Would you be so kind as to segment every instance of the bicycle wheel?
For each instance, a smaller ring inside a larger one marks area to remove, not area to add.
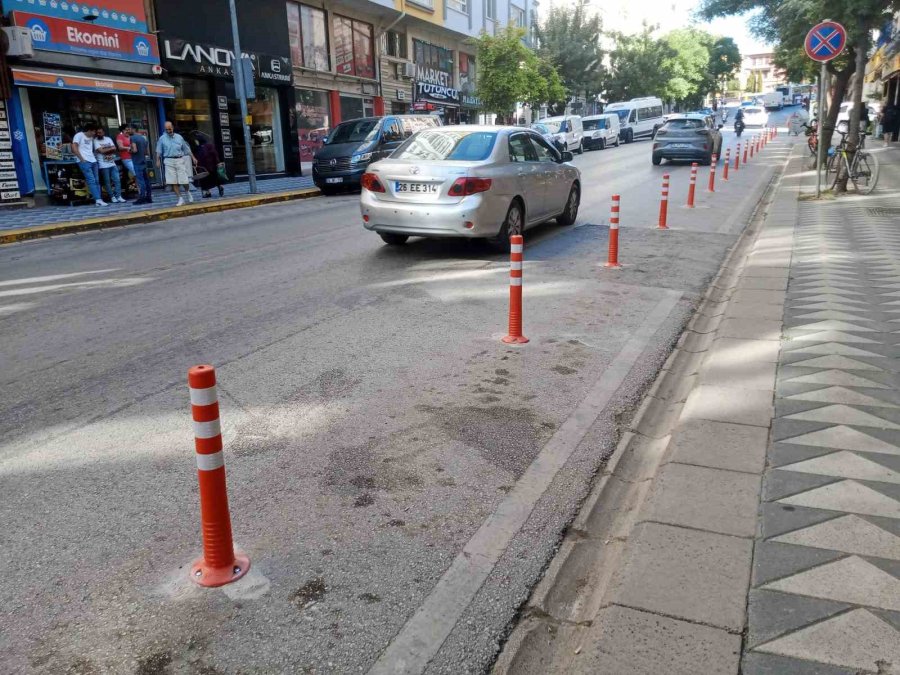
[[[816,136],[811,135],[808,139],[808,147],[811,153],[814,157],[817,153],[817,143]]]
[[[833,173],[837,172],[841,164],[840,160],[840,156],[839,152],[834,152],[833,154],[829,155],[826,166],[827,173]]]
[[[861,194],[867,195],[874,191],[878,181],[879,175],[879,167],[877,157],[868,153],[858,152],[853,168],[850,173],[850,177],[857,191]]]

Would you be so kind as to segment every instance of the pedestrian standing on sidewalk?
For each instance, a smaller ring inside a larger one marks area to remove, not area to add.
[[[120,126],[119,134],[116,138],[116,143],[119,153],[120,160],[130,176],[136,179],[136,176],[130,150],[131,145],[130,136],[135,130],[128,124],[124,124]]]
[[[900,126],[900,110],[894,102],[890,101],[883,109],[881,115],[881,124],[883,129],[884,141],[884,147],[888,147],[897,138],[898,130]]]
[[[98,163],[99,173],[112,203],[126,203],[121,194],[121,184],[119,168],[115,161],[118,152],[114,141],[106,135],[102,127],[98,127],[94,139],[95,156]]]
[[[210,198],[212,188],[216,187],[220,197],[224,196],[224,182],[219,173],[220,158],[214,144],[203,132],[195,132],[194,139],[198,147],[197,152],[198,166],[209,174],[195,181],[202,191],[203,198]]]
[[[130,152],[132,159],[135,176],[139,194],[137,199],[134,204],[139,205],[152,203],[152,187],[148,170],[149,142],[148,138],[144,130],[139,130],[136,132],[132,131],[129,138],[130,142]]]
[[[71,145],[73,153],[77,158],[79,167],[83,175],[90,194],[97,206],[108,206],[106,202],[102,200],[100,189],[98,164],[94,152],[94,137],[98,126],[92,122],[87,122],[80,131],[74,137]]]
[[[189,176],[185,158],[190,157],[192,167],[198,163],[189,146],[182,136],[174,132],[174,124],[168,120],[165,124],[165,134],[160,137],[156,149],[160,170],[164,172],[166,184],[171,186],[178,199],[177,206],[183,206],[185,202],[180,190],[185,189],[188,202],[193,202],[193,197],[189,189]]]

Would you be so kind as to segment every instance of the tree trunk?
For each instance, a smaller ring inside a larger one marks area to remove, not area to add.
[[[860,34],[856,51],[854,79],[851,98],[852,104],[849,119],[849,127],[847,139],[847,149],[848,155],[851,159],[859,146],[860,138],[860,121],[862,109],[862,102],[863,86],[865,77],[866,57],[868,49],[868,32],[864,30]],[[834,189],[835,195],[846,192],[848,177],[846,164],[841,163],[839,170],[838,179]]]
[[[834,77],[833,87],[831,91],[831,103],[828,107],[827,114],[823,124],[821,118],[822,101],[818,103],[817,116],[820,120],[819,129],[819,141],[827,148],[831,146],[832,139],[840,106],[845,96],[849,82],[854,70],[854,65],[850,65],[842,70],[829,70]]]

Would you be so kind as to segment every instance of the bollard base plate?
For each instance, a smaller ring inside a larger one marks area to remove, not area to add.
[[[250,560],[248,556],[239,552],[235,552],[235,559],[231,566],[223,568],[213,568],[206,565],[203,557],[191,563],[190,578],[200,586],[209,587],[220,587],[237,580],[244,576],[250,569]]]
[[[617,269],[622,267],[622,265],[618,263],[614,263],[608,262],[604,264],[604,267],[609,268]]]
[[[502,342],[508,344],[525,344],[529,342],[528,338],[524,336],[517,336],[507,335],[501,339]]]

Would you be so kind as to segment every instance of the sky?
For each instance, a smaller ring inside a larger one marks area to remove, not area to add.
[[[620,2],[616,0],[588,0],[591,9],[601,14],[605,29],[629,33],[639,32],[643,21],[659,25],[661,33],[677,28],[686,27],[693,24],[712,33],[733,38],[743,54],[758,53],[772,50],[749,33],[748,16],[717,19],[711,22],[696,22],[694,15],[699,4],[698,0],[640,0],[628,2]],[[575,0],[541,0],[540,13],[547,11],[551,5],[556,6],[574,4]]]

